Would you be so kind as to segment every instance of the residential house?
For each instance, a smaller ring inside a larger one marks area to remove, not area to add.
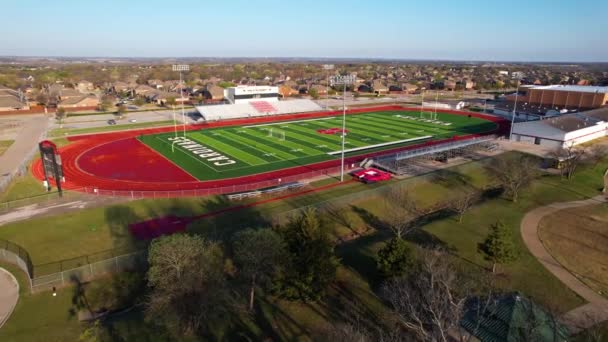
[[[443,87],[445,90],[449,90],[452,91],[456,89],[457,82],[453,80],[444,80],[443,83]]]
[[[25,96],[21,92],[1,86],[0,87],[0,111],[26,110],[30,109],[29,105],[25,99]]]
[[[314,85],[310,86],[310,89],[315,89],[319,95],[325,95],[328,93],[328,89],[326,86],[319,84],[312,84]]]
[[[374,80],[372,84],[373,92],[377,94],[386,94],[389,92],[389,88],[386,85],[386,84],[379,80]]]
[[[137,85],[133,90],[135,95],[145,97],[148,95],[157,91],[157,89],[151,87],[146,85]]]
[[[283,98],[292,96],[297,95],[299,94],[298,90],[286,85],[283,85],[279,87],[279,93]]]
[[[417,85],[410,83],[406,83],[401,85],[401,87],[404,92],[408,94],[413,94],[417,92],[419,87]]]
[[[218,86],[214,84],[212,84],[207,86],[207,90],[210,96],[210,99],[215,101],[219,101],[224,100],[224,88]]]
[[[85,95],[81,94],[77,97],[62,98],[58,106],[62,108],[83,108],[87,107],[89,108],[98,106],[100,101],[95,95]]]
[[[87,94],[95,90],[95,87],[93,83],[85,80],[82,80],[75,85],[75,89],[79,91],[80,93]]]

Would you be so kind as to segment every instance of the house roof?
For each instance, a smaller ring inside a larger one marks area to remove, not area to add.
[[[83,95],[81,93],[79,97],[70,97],[61,101],[60,104],[61,105],[74,105],[79,103],[86,99],[95,99],[97,98],[93,95]]]
[[[18,92],[12,89],[0,86],[0,107],[6,107],[19,108],[24,107],[27,105],[21,101],[20,96]]]
[[[62,98],[73,97],[82,97],[83,95],[82,93],[75,89],[69,88],[64,88],[60,91],[60,95]]]
[[[25,106],[26,105],[17,98],[12,96],[0,96],[0,107],[2,107],[9,108],[7,107],[16,108],[20,108]]]

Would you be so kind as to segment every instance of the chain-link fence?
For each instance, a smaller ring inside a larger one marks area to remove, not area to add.
[[[85,192],[78,189],[72,189],[74,190],[64,191],[60,197],[58,191],[49,192],[45,194],[29,197],[14,200],[5,202],[0,202],[0,214],[8,212],[14,209],[37,204],[39,205],[62,203],[79,199],[86,195]],[[40,186],[42,187],[42,183]]]
[[[0,180],[0,193],[4,192],[13,181],[16,178],[27,173],[30,162],[38,152],[38,146],[36,143],[33,148],[28,152],[24,155],[22,160],[13,172],[3,176]],[[46,131],[39,136],[37,141],[41,141],[45,139],[47,135],[46,136]]]
[[[168,191],[148,191],[126,190],[107,190],[99,188],[87,187],[78,190],[93,195],[129,197],[133,199],[153,198],[155,199],[166,198],[189,197],[197,197],[214,195],[246,192],[283,185],[289,183],[313,179],[320,177],[329,177],[330,175],[340,173],[341,167],[338,166],[319,170],[313,170],[295,175],[261,181],[235,185],[197,189],[176,190]],[[347,160],[345,167],[345,173],[359,167],[359,163]]]
[[[28,275],[28,279],[30,279],[30,286],[31,284],[31,279],[33,272],[33,265],[30,258],[29,253],[25,249],[14,243],[9,241],[0,239],[0,260],[12,264],[16,265]]]
[[[108,259],[101,260],[76,267],[45,275],[37,276],[31,280],[31,291],[34,292],[49,290],[55,287],[59,287],[72,284],[76,281],[83,282],[89,281],[104,275],[137,270],[144,270],[147,264],[146,255],[146,251],[142,250],[123,255],[119,255]]]

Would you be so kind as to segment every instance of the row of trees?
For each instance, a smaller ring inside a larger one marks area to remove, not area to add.
[[[315,211],[309,210],[289,221],[286,225],[273,229],[248,229],[237,233],[229,247],[197,236],[178,234],[156,239],[151,245],[149,251],[149,270],[147,276],[150,289],[146,309],[146,317],[184,334],[198,334],[238,306],[243,291],[247,293],[247,305],[250,312],[254,309],[256,292],[269,293],[289,300],[314,301],[321,298],[330,284],[334,281],[339,262],[334,253],[334,247],[327,234],[327,229],[319,219]]]

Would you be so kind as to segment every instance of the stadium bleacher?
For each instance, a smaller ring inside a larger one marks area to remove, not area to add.
[[[266,101],[251,101],[249,104],[260,113],[270,113],[277,112],[277,109],[270,103]]]
[[[304,99],[290,100],[274,102],[262,101],[252,101],[248,103],[238,104],[215,105],[203,106],[197,106],[196,108],[205,121],[212,121],[252,117],[308,112],[321,111],[321,107],[313,101]]]

